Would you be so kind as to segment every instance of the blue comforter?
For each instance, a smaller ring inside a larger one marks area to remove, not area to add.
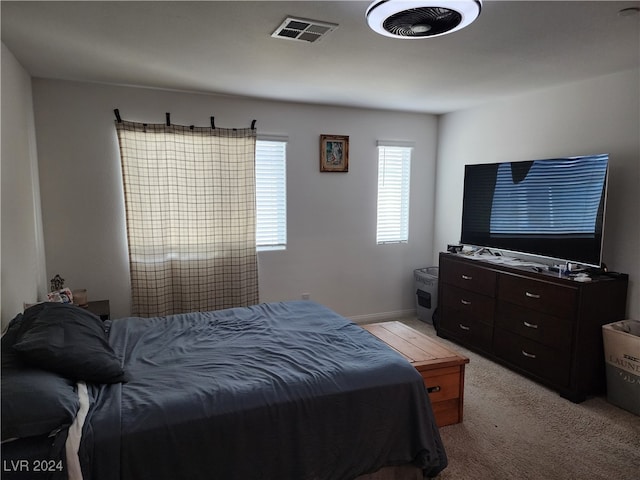
[[[357,325],[313,301],[259,304],[252,307],[145,319],[133,317],[111,321],[109,342],[121,358],[131,381],[127,383],[91,387],[92,406],[84,430],[80,454],[85,479],[100,480],[258,480],[347,480],[385,466],[412,463],[422,468],[426,477],[435,476],[448,464],[422,378],[403,357]]]

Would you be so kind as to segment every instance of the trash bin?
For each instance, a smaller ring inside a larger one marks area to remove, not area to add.
[[[414,274],[416,294],[416,304],[417,318],[422,321],[428,323],[433,324],[433,315],[437,307],[438,293],[438,267],[428,267],[414,270]]]
[[[607,388],[607,400],[611,403],[640,416],[640,320],[624,320],[602,326],[603,334]]]

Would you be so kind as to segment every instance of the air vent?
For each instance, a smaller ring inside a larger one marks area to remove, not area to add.
[[[319,41],[339,26],[336,24],[312,20],[289,17],[273,32],[271,36],[277,38],[300,41],[308,43],[314,43]]]

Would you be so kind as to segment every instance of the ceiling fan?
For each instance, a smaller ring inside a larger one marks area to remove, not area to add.
[[[407,39],[429,38],[443,35],[457,31],[469,25],[480,15],[483,0],[376,0],[367,8],[366,17],[369,26],[378,33],[387,37]]]

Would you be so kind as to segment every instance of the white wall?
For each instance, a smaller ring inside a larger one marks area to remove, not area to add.
[[[212,115],[218,127],[248,127],[256,118],[258,133],[288,135],[288,250],[259,253],[260,301],[298,300],[303,292],[346,316],[364,319],[410,313],[415,307],[413,269],[433,264],[432,250],[437,117],[426,115],[261,101],[223,96],[203,95],[39,79],[34,79],[34,98],[48,275],[60,274],[71,288],[87,288],[90,299],[109,298],[115,317],[130,313],[130,293],[122,187],[113,109],[118,108],[123,119],[155,123],[164,123],[165,112],[171,112],[172,123],[206,125]],[[378,139],[415,141],[412,170],[409,244],[376,246],[375,242]],[[350,135],[349,173],[319,173],[319,136],[323,134]]]
[[[638,69],[511,98],[473,109],[447,114],[440,118],[439,125],[434,255],[460,239],[460,220],[462,208],[462,183],[465,163],[484,163],[598,153],[610,153],[610,164],[607,211],[604,243],[603,260],[611,270],[628,273],[630,277],[627,313],[630,318],[640,319],[640,140],[640,75]]]
[[[40,211],[40,201],[31,86],[31,78],[8,49],[2,43],[1,58],[1,127],[2,131],[1,162],[1,209],[2,219],[1,242],[1,318],[3,326],[23,309],[23,302],[31,303],[43,298],[47,291]]]

